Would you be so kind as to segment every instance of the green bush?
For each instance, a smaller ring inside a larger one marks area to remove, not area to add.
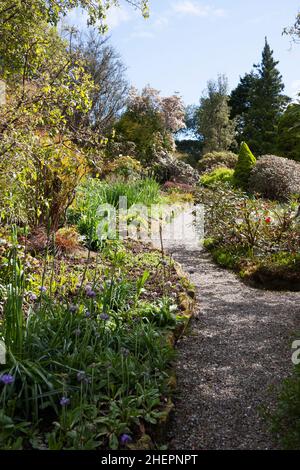
[[[210,172],[215,169],[219,167],[233,169],[234,169],[236,165],[238,160],[238,156],[234,153],[229,151],[224,151],[220,152],[212,152],[205,154],[198,164],[197,169],[202,173]]]
[[[293,103],[289,106],[279,121],[278,128],[278,148],[279,154],[283,157],[285,157],[296,161],[300,161],[300,104]]]
[[[265,198],[273,200],[285,201],[292,197],[295,194],[300,194],[300,163],[284,158],[271,155],[266,155],[259,158],[256,165],[251,171],[248,186],[251,192],[259,194]]]
[[[218,183],[225,183],[232,184],[233,180],[234,170],[226,168],[217,168],[211,172],[207,174],[204,174],[200,179],[201,183],[205,186],[207,187],[212,186]]]
[[[249,176],[252,169],[256,163],[256,159],[252,153],[248,146],[245,142],[242,142],[240,149],[238,160],[234,173],[234,181],[236,185],[244,189],[247,189],[248,185]]]

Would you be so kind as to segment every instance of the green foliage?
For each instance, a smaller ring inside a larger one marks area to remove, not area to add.
[[[295,103],[295,104],[290,105],[280,119],[278,125],[278,140],[277,144],[279,153],[283,157],[289,158],[296,161],[300,161],[300,105]]]
[[[149,272],[145,271],[135,280],[130,280],[125,276],[119,279],[123,257],[122,250],[114,253],[110,273],[100,282],[95,276],[91,282],[86,282],[84,278],[74,293],[70,288],[67,297],[53,299],[49,289],[41,289],[39,295],[31,299],[26,321],[19,324],[20,341],[8,332],[17,331],[15,322],[28,306],[28,298],[25,283],[19,283],[20,275],[27,280],[28,274],[18,256],[19,247],[15,245],[11,248],[13,257],[7,268],[15,290],[8,287],[4,321],[0,326],[0,338],[6,338],[7,352],[7,364],[1,366],[1,378],[7,374],[13,379],[10,383],[0,382],[0,444],[2,449],[96,449],[107,448],[116,449],[122,447],[120,438],[123,433],[133,435],[142,426],[156,424],[162,415],[163,399],[169,391],[167,370],[173,355],[166,333],[175,327],[180,320],[175,303],[166,296],[153,302],[141,301],[140,297],[147,287]],[[150,253],[149,265],[153,263],[154,254]],[[99,272],[100,266],[96,266],[95,273]]]
[[[233,180],[234,170],[228,168],[224,168],[220,167],[222,168],[217,168],[211,172],[207,173],[202,176],[201,176],[200,180],[203,185],[208,187],[210,186],[214,186],[215,184],[222,183],[232,184]]]
[[[172,150],[174,146],[174,141],[173,134],[185,127],[184,117],[185,115],[183,102],[177,94],[169,97],[161,97],[159,91],[148,86],[139,93],[133,88],[128,98],[127,109],[120,119],[116,126],[116,130],[119,138],[135,143],[138,159],[142,161],[149,162],[153,156],[155,150],[160,149]]]
[[[269,199],[283,201],[287,201],[295,195],[300,195],[300,163],[292,161],[288,159],[271,155],[266,155],[259,158],[255,166],[252,170],[249,180],[249,190],[262,196]]]
[[[163,131],[163,126],[161,116],[155,111],[149,110],[148,112],[141,115],[128,111],[123,114],[116,126],[117,135],[119,135],[126,140],[135,143],[138,157],[141,161],[147,161],[152,158],[154,148],[161,143],[161,134]]]
[[[240,149],[238,160],[234,173],[234,183],[246,190],[248,186],[248,182],[252,168],[256,165],[256,159],[252,153],[248,146],[245,142],[242,142]]]
[[[198,199],[206,206],[206,233],[208,237],[205,242],[205,247],[211,251],[216,261],[223,266],[236,270],[245,279],[252,280],[265,288],[299,290],[300,286],[299,279],[300,266],[299,261],[299,229],[295,213],[298,205],[295,201],[287,204],[283,204],[250,197],[239,190],[222,186],[216,186],[211,189],[202,189],[198,195]]]
[[[235,128],[235,122],[230,119],[230,109],[228,103],[228,86],[226,77],[220,75],[217,82],[213,81],[208,82],[206,94],[200,99],[200,106],[196,111],[197,132],[202,138],[204,142],[204,153],[210,152],[227,150],[234,144]]]
[[[231,94],[231,104],[233,107],[233,116],[238,116],[238,130],[239,134],[238,141],[246,140],[255,153],[260,154],[276,153],[277,143],[277,128],[279,119],[290,99],[283,94],[284,86],[281,75],[277,68],[278,62],[274,60],[272,51],[266,39],[263,51],[261,64],[255,66],[255,71],[245,75],[238,86]]]
[[[151,179],[139,180],[129,183],[121,181],[112,183],[106,183],[99,180],[90,178],[82,185],[78,188],[76,198],[72,207],[69,212],[69,222],[77,224],[79,232],[86,237],[87,244],[97,249],[101,243],[97,231],[97,227],[102,224],[108,211],[99,214],[99,207],[107,204],[116,209],[119,208],[120,198],[125,197],[127,201],[127,205],[128,209],[137,204],[148,206],[158,203],[160,199],[159,190],[159,184],[155,181]],[[103,232],[107,231],[106,236],[109,236],[109,226]]]
[[[199,162],[197,166],[198,170],[202,173],[209,172],[219,167],[225,167],[230,169],[234,169],[238,160],[238,156],[234,153],[229,151],[224,151],[222,152],[214,152],[208,153],[203,156]]]
[[[298,364],[294,368],[292,376],[284,381],[281,387],[278,399],[277,407],[274,413],[268,416],[272,433],[273,432],[283,449],[296,450],[300,450],[300,368]]]
[[[123,178],[127,180],[129,177],[131,181],[136,178],[140,178],[143,172],[142,164],[137,160],[129,156],[120,155],[119,157],[110,162],[103,164],[104,167],[100,175],[103,176],[107,179],[119,179]]]

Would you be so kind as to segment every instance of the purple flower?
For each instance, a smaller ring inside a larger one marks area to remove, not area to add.
[[[8,385],[14,383],[15,378],[10,374],[4,374],[0,376],[0,380],[3,384]]]
[[[73,304],[71,304],[69,308],[70,313],[76,313],[77,309],[78,311],[78,306]]]
[[[127,444],[132,442],[132,437],[130,435],[126,434],[122,434],[120,438],[121,445],[123,445],[123,446]]]
[[[80,382],[84,381],[86,377],[86,375],[84,371],[79,371],[77,374],[77,381]]]
[[[91,315],[90,311],[87,310],[85,314],[85,315],[87,318],[91,317]]]
[[[62,397],[60,400],[60,404],[63,408],[64,407],[70,404],[70,399],[66,397]]]
[[[89,298],[93,298],[96,297],[96,292],[91,289],[92,290],[88,290],[87,289],[86,294]]]
[[[48,289],[44,286],[41,286],[39,289],[41,293],[45,293],[47,290]]]
[[[37,295],[33,293],[30,293],[29,297],[30,301],[36,301],[37,299]]]
[[[105,313],[101,313],[103,314],[100,314],[100,319],[104,321],[108,321],[110,317],[109,316],[109,315]]]

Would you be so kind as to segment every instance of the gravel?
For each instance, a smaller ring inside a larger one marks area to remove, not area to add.
[[[292,353],[291,344],[300,328],[300,292],[274,292],[255,289],[247,286],[233,273],[216,266],[208,253],[200,249],[173,246],[165,240],[164,245],[190,275],[191,281],[196,285],[198,298],[195,316],[191,322],[189,334],[182,338],[177,345],[178,357],[175,364],[178,383],[177,393],[175,399],[175,411],[169,426],[170,449],[177,450],[244,449],[277,449],[276,444],[268,431],[266,422],[263,416],[263,409],[271,410],[276,404],[276,390],[281,381],[292,372]]]

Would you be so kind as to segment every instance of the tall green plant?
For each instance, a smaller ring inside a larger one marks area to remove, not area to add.
[[[239,156],[237,164],[235,168],[234,177],[234,181],[236,185],[246,190],[248,186],[248,182],[250,175],[252,169],[256,163],[256,159],[252,153],[248,146],[245,142],[242,142],[240,149]]]

